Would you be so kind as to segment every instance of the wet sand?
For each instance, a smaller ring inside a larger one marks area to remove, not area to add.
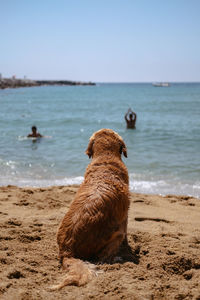
[[[122,248],[119,252],[124,261],[112,265],[106,264],[98,266],[104,272],[83,287],[68,286],[59,291],[50,291],[49,287],[59,282],[64,273],[60,268],[58,257],[58,250],[56,240],[56,233],[59,224],[76,193],[78,186],[70,186],[43,188],[19,188],[14,186],[0,187],[0,300],[27,300],[46,299],[50,300],[77,299],[135,299],[139,300],[154,299],[191,299],[200,300],[200,199],[184,196],[169,195],[164,197],[156,195],[131,194],[131,203],[129,212],[128,231],[129,249]]]

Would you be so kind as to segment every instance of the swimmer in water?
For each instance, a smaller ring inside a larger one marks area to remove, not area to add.
[[[41,134],[37,132],[37,127],[36,126],[32,126],[32,133],[27,136],[29,138],[39,138],[43,137]]]
[[[137,117],[136,113],[131,110],[131,109],[130,107],[125,115],[125,119],[127,124],[127,129],[136,129],[135,125]]]

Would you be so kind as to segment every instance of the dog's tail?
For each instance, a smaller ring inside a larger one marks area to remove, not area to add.
[[[65,286],[69,285],[82,286],[86,284],[90,281],[100,273],[102,273],[102,271],[98,270],[96,266],[93,264],[86,262],[83,261],[79,259],[73,258],[68,258],[64,257],[62,265],[63,265],[63,270],[67,270],[67,273],[61,281],[60,283],[51,287],[50,290],[59,290]]]

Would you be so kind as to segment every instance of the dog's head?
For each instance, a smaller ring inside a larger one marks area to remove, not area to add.
[[[89,158],[93,157],[96,155],[100,155],[110,153],[114,154],[120,157],[121,157],[122,152],[126,158],[127,156],[127,151],[126,146],[122,138],[117,133],[110,129],[101,129],[93,134],[90,139],[89,142],[88,147],[85,153],[89,156]]]

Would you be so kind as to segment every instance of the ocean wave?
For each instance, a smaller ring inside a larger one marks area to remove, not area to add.
[[[59,186],[68,185],[81,184],[83,180],[83,178],[82,176],[79,176],[75,177],[71,177],[67,178],[67,177],[60,179],[37,179],[17,178],[0,178],[0,186],[15,185],[21,187],[40,187]]]
[[[195,197],[200,198],[200,182],[196,182],[192,183],[181,182],[180,179],[171,179],[173,178],[163,180],[147,179],[144,180],[133,178],[133,175],[130,181],[130,189],[132,192],[150,194],[156,194],[165,195],[169,194],[182,195],[186,195]]]

